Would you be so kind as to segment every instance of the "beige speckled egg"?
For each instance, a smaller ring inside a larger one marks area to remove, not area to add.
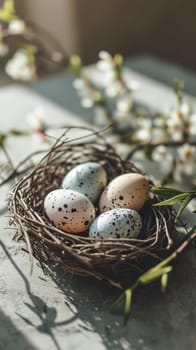
[[[58,189],[49,193],[46,197],[44,201],[44,208],[46,213],[48,217],[56,227],[66,232],[71,233],[78,233],[86,231],[95,217],[95,209],[93,205],[89,199],[82,194],[78,192],[71,190],[62,189]]]
[[[119,176],[112,180],[105,189],[102,194],[100,198],[99,205],[100,211],[103,212],[115,208],[127,208],[135,210],[138,210],[142,208],[144,204],[148,197],[149,187],[149,183],[143,175],[135,173],[128,173]]]

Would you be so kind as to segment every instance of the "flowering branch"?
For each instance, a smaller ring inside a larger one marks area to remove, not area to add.
[[[153,149],[157,147],[162,146],[176,148],[180,146],[182,146],[188,142],[184,140],[185,141],[176,141],[158,142],[152,142],[140,143],[136,144],[136,142],[130,143],[131,144],[135,145],[135,146],[126,156],[126,160],[130,159],[136,152],[145,148],[148,148]],[[190,147],[191,146],[196,146],[196,141],[193,141],[189,142]]]
[[[80,98],[81,104],[84,108],[94,108],[95,116],[94,123],[100,125],[104,125],[109,122],[113,124],[113,130],[118,133],[120,129],[119,120],[119,114],[121,114],[121,119],[127,117],[132,108],[132,98],[133,86],[123,77],[123,55],[117,54],[113,57],[105,51],[101,51],[99,55],[99,60],[96,65],[97,71],[104,78],[99,80],[98,84],[88,72],[83,68],[82,62],[79,56],[73,55],[70,59],[70,70],[76,77],[73,83],[73,85]]]
[[[43,75],[43,73],[48,72],[52,69],[53,70],[65,68],[68,63],[67,54],[54,37],[41,27],[36,25],[31,22],[26,22],[16,14],[14,0],[4,0],[3,6],[0,10],[0,56],[5,58],[7,56],[8,58],[5,65],[5,71],[8,76],[15,80],[26,82],[31,81],[37,77]],[[9,38],[13,36],[15,37],[15,45],[14,53],[11,58],[8,55],[9,51],[13,51],[13,47],[9,48]],[[49,45],[53,49],[49,50]],[[51,64],[46,66],[46,62]],[[44,65],[42,62],[46,61]],[[52,62],[53,68],[51,65]]]
[[[167,113],[161,113],[154,111],[147,111],[134,101],[134,90],[138,83],[128,81],[124,75],[123,64],[123,59],[121,55],[116,55],[112,56],[103,50],[99,55],[99,59],[94,69],[95,77],[99,74],[99,81],[95,78],[93,74],[87,73],[83,67],[82,62],[79,56],[73,56],[70,60],[70,68],[77,78],[74,80],[73,85],[77,92],[80,98],[81,104],[84,108],[93,108],[95,115],[93,122],[99,125],[100,121],[106,123],[111,122],[113,126],[113,131],[118,137],[120,142],[124,142],[132,147],[131,151],[127,154],[126,158],[129,159],[139,150],[143,151],[143,156],[160,164],[160,168],[164,163],[164,168],[169,170],[162,182],[167,183],[168,181],[183,182],[184,178],[188,176],[193,178],[189,181],[193,186],[195,182],[194,174],[196,173],[196,115],[189,104],[184,99],[184,83],[177,78],[174,82],[174,90],[176,97],[176,106]]]

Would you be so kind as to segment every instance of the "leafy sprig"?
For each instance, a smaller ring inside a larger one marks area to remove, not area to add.
[[[168,278],[170,273],[173,269],[171,264],[185,249],[196,237],[196,226],[194,226],[185,239],[173,253],[156,265],[149,269],[137,278],[135,282],[128,288],[124,290],[117,300],[115,301],[111,307],[111,311],[115,311],[124,305],[124,324],[126,324],[130,315],[132,302],[133,292],[139,287],[144,286],[153,282],[160,279],[161,287],[161,291],[165,293],[168,283]],[[192,199],[196,197],[196,190],[191,191],[187,192],[183,192],[177,189],[165,187],[156,187],[152,189],[153,192],[161,197],[166,199],[158,203],[154,204],[159,206],[172,205],[177,203],[181,203],[177,214],[176,219],[179,218],[185,208]]]
[[[160,280],[161,286],[161,292],[165,292],[168,284],[168,280],[169,274],[173,269],[171,262],[173,262],[196,237],[196,228],[195,226],[193,231],[192,229],[188,236],[172,254],[156,265],[148,270],[143,274],[137,278],[135,282],[128,288],[124,290],[117,300],[113,303],[110,309],[113,313],[115,311],[124,304],[124,324],[126,324],[129,318],[131,311],[132,300],[133,292],[139,287],[144,286],[151,283],[157,281],[155,280]]]
[[[175,189],[167,187],[155,187],[157,188],[152,188],[152,192],[158,195],[162,198],[166,199],[158,203],[154,204],[154,206],[162,206],[180,204],[176,217],[176,221],[178,219],[184,210],[190,202],[192,199],[196,198],[196,190],[189,191],[185,192]]]
[[[155,266],[146,271],[145,273],[138,277],[136,281],[130,286],[132,287],[127,288],[113,304],[111,307],[111,311],[113,311],[117,309],[124,301],[124,323],[126,324],[127,321],[131,311],[131,306],[133,293],[135,289],[142,285],[146,285],[151,283],[158,279],[162,280],[161,281],[161,290],[164,292],[167,286],[168,280],[168,275],[172,270],[172,266],[168,264],[175,258],[173,254]]]

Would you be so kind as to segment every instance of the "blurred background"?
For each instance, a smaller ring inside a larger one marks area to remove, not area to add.
[[[189,68],[196,69],[196,47],[195,43],[196,31],[196,23],[195,19],[196,7],[196,0],[190,0],[106,0],[101,0],[97,1],[87,0],[16,0],[16,7],[19,15],[40,25],[55,37],[64,48],[69,55],[75,53],[80,54],[86,64],[96,61],[98,52],[103,49],[113,53],[120,52],[126,56],[146,54],[154,55]]]

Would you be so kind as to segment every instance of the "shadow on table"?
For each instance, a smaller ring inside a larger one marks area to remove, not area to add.
[[[15,326],[11,321],[9,317],[5,315],[1,309],[0,310],[0,350],[28,350],[34,350],[38,349],[33,346],[26,338]],[[11,337],[12,341],[9,341]]]
[[[30,309],[39,319],[39,325],[33,324],[31,320],[24,315],[19,313],[16,313],[26,324],[31,326],[41,333],[45,333],[49,335],[55,346],[57,350],[62,350],[54,334],[53,330],[58,327],[62,327],[71,323],[78,317],[75,315],[69,319],[61,322],[56,322],[57,315],[57,311],[55,307],[48,307],[47,303],[43,299],[36,295],[32,293],[30,284],[27,278],[22,271],[18,266],[7,249],[3,242],[0,239],[0,245],[4,251],[7,257],[23,281],[25,286],[26,292],[30,299],[31,303],[25,302],[26,307]],[[10,338],[10,333],[8,329],[8,332],[3,333],[5,338],[5,344],[7,341],[7,346],[2,348],[2,350],[6,349],[9,350],[9,346],[12,346],[13,338]],[[22,350],[24,348],[19,347],[14,347],[15,350]],[[24,347],[25,350],[30,349],[32,347]],[[0,332],[2,332],[2,327],[0,322]],[[0,346],[2,340],[0,336]]]
[[[195,307],[196,303],[196,256],[195,249],[192,246],[181,258],[176,265],[170,277],[168,289],[165,294],[161,293],[159,283],[146,287],[137,291],[133,298],[132,314],[127,326],[123,326],[123,320],[122,316],[109,313],[109,307],[119,294],[119,291],[111,287],[105,285],[97,281],[86,278],[66,277],[61,273],[52,274],[52,276],[57,285],[65,296],[65,301],[67,305],[74,305],[76,309],[76,315],[82,321],[81,330],[92,332],[99,335],[106,349],[130,350],[151,350],[149,349],[163,350],[171,348],[174,350],[195,349],[196,309]]]
[[[114,315],[109,312],[109,307],[119,294],[119,291],[109,286],[92,279],[66,276],[58,270],[54,271],[50,274],[58,289],[64,295],[66,307],[69,307],[73,315],[70,319],[60,322],[56,322],[57,312],[56,307],[48,307],[44,300],[32,293],[29,282],[26,277],[16,264],[4,245],[0,242],[7,256],[24,282],[31,303],[25,303],[26,306],[40,318],[39,326],[33,324],[30,319],[25,318],[25,315],[17,314],[20,318],[40,332],[48,334],[58,350],[62,350],[56,338],[55,329],[62,327],[63,336],[70,335],[74,336],[81,332],[87,336],[91,334],[98,336],[105,349],[120,350],[163,350],[172,348],[174,350],[195,349],[196,309],[195,311],[196,299],[196,256],[195,251],[192,247],[187,251],[176,265],[173,273],[171,274],[167,293],[161,294],[159,286],[155,284],[137,291],[133,298],[133,302],[132,313],[128,325],[124,328],[122,316],[118,315]]]

